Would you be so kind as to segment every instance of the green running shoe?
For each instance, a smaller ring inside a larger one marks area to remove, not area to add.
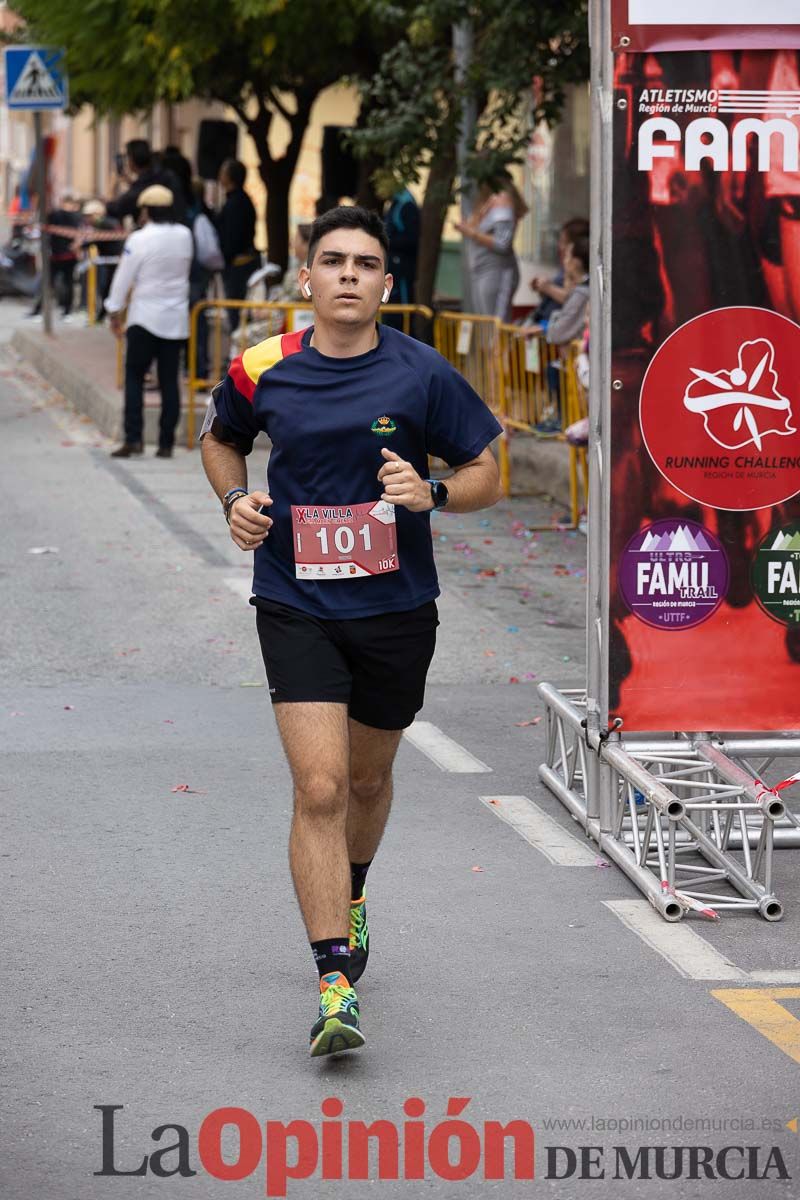
[[[366,909],[366,897],[364,893],[360,899],[350,902],[350,928],[349,937],[350,959],[350,979],[353,983],[361,977],[366,967],[369,954],[369,936]]]
[[[320,1001],[319,1018],[312,1028],[310,1036],[310,1056],[320,1056],[360,1048],[366,1041],[359,1027],[359,1011],[357,994],[343,974],[334,972],[323,976],[320,980]]]

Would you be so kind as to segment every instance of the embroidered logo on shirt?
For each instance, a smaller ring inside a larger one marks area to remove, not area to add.
[[[397,426],[391,417],[384,415],[374,421],[371,426],[371,431],[379,436],[389,436],[397,431]]]

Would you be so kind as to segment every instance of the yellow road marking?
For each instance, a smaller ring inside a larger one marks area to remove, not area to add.
[[[800,999],[800,987],[748,989],[729,988],[712,990],[711,994],[754,1028],[796,1062],[800,1065],[800,1020],[777,1001],[791,999]]]

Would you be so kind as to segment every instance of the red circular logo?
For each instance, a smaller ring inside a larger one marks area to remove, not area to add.
[[[647,450],[661,473],[675,488],[703,505],[726,510],[752,510],[779,503],[800,492],[800,326],[774,312],[760,308],[736,307],[716,310],[700,315],[679,328],[662,344],[651,361],[642,384],[640,399],[640,422]]]

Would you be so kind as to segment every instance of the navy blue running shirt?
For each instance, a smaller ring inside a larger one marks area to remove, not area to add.
[[[399,569],[365,577],[314,580],[295,577],[291,506],[346,506],[380,500],[383,488],[376,475],[385,461],[380,451],[385,446],[412,464],[422,478],[427,477],[429,452],[455,467],[475,459],[503,429],[465,379],[436,350],[389,327],[378,325],[379,345],[363,355],[343,358],[325,356],[309,344],[313,329],[269,338],[234,360],[224,381],[216,387],[204,429],[248,455],[259,432],[266,432],[272,444],[266,488],[274,502],[268,513],[274,521],[267,540],[255,551],[253,590],[257,596],[278,601],[322,618],[345,619],[413,609],[439,596],[428,512],[414,513],[399,505],[395,509]]]

